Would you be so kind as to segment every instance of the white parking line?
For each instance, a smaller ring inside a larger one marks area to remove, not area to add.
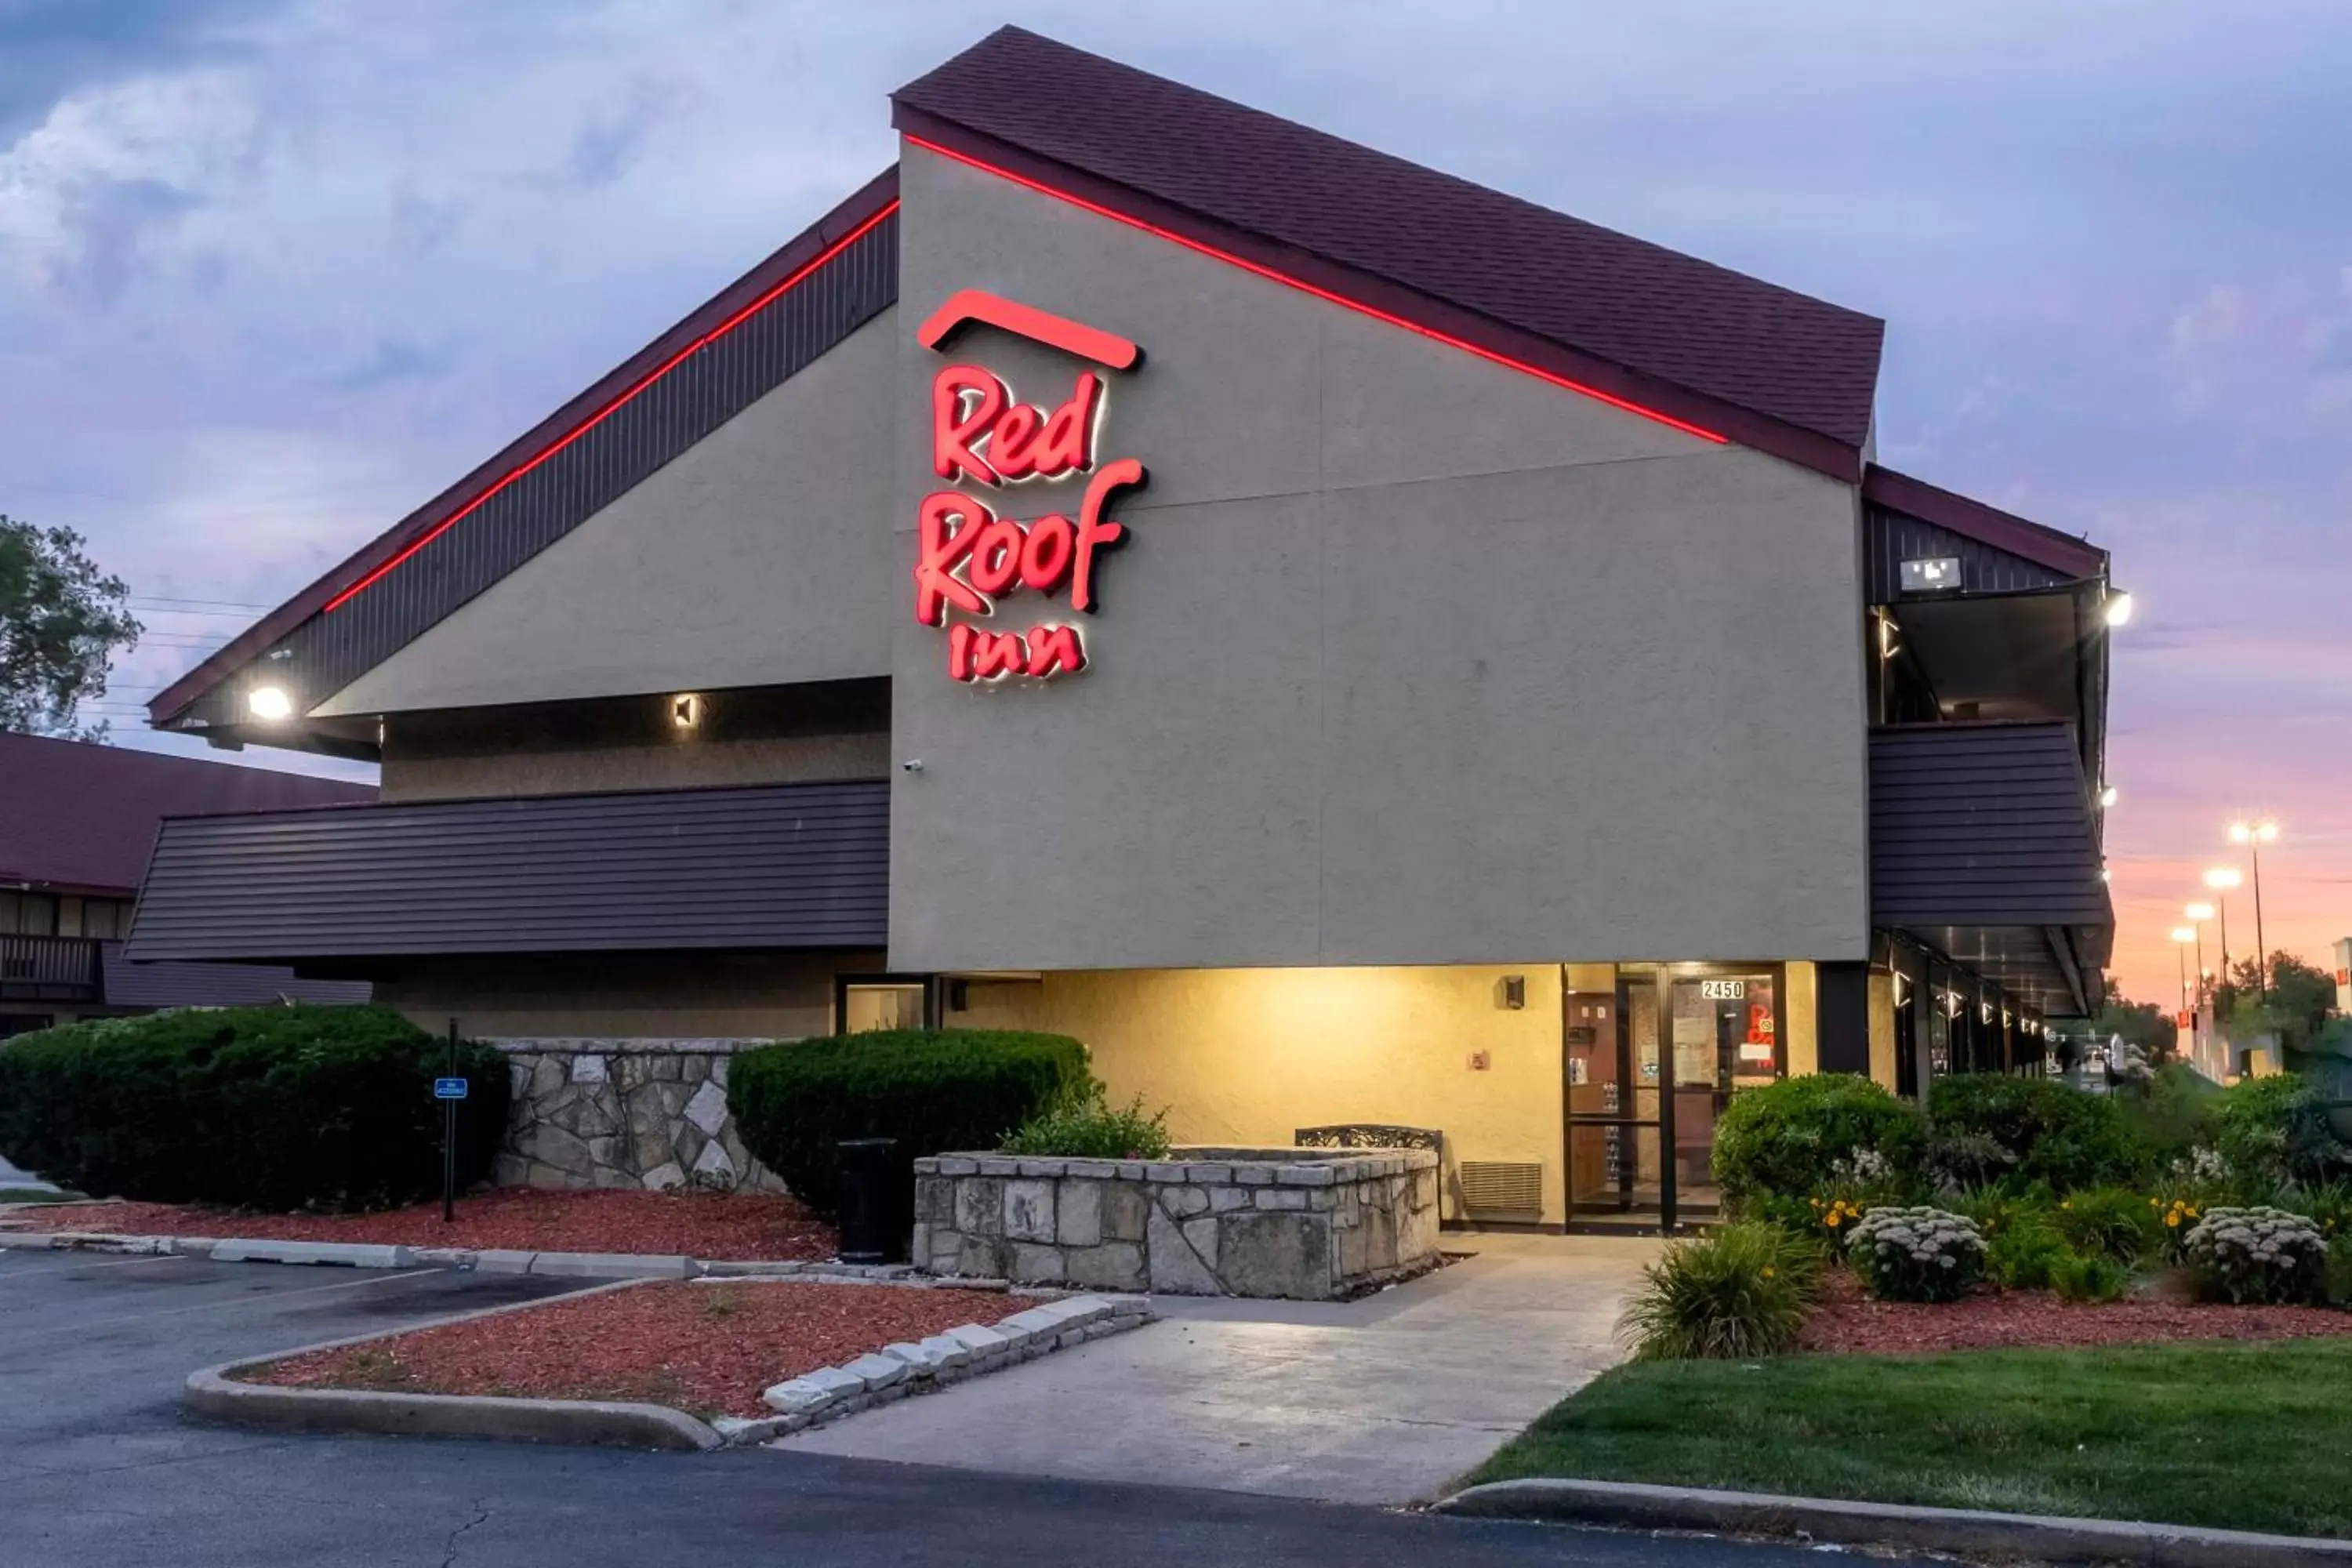
[[[107,1319],[89,1320],[22,1334],[12,1334],[11,1339],[37,1337],[41,1334],[80,1333],[94,1329],[190,1313],[266,1304],[312,1295],[361,1289],[394,1280],[442,1272],[438,1268],[427,1268],[381,1274],[374,1278],[278,1292],[264,1297],[247,1292],[225,1300],[205,1302]]]
[[[170,1254],[111,1258],[101,1255],[83,1255],[78,1261],[69,1255],[61,1258],[58,1253],[40,1254],[44,1261],[52,1261],[54,1266],[44,1268],[29,1265],[0,1266],[0,1283],[13,1278],[31,1278],[76,1270],[165,1263],[184,1263],[191,1259]],[[10,1254],[2,1256],[33,1256],[29,1254]]]

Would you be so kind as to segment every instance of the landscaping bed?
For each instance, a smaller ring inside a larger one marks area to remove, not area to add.
[[[682,1255],[708,1260],[811,1260],[833,1258],[838,1249],[836,1231],[790,1196],[770,1194],[503,1189],[467,1196],[456,1205],[456,1221],[444,1225],[438,1202],[375,1213],[316,1215],[260,1214],[197,1206],[131,1202],[58,1205],[17,1211],[8,1217],[19,1228],[445,1247],[568,1252]]]
[[[1979,1290],[1957,1301],[1936,1304],[1871,1300],[1850,1272],[1834,1271],[1822,1281],[1819,1300],[1796,1342],[1802,1350],[1832,1352],[1926,1352],[2001,1348],[2063,1348],[2188,1340],[2263,1340],[2352,1335],[2352,1313],[2317,1307],[2236,1305],[2197,1301],[2181,1292],[2154,1292],[2115,1302],[2066,1302],[2049,1291]]]
[[[2344,1390],[2352,1387],[2352,1339],[2331,1337],[2253,1344],[2206,1342],[2088,1349],[1988,1351],[1927,1356],[1823,1355],[1635,1363],[1612,1371],[1552,1409],[1468,1478],[1473,1483],[1538,1476],[1629,1481],[2065,1516],[2125,1519],[2307,1535],[2352,1535],[2352,1424],[2344,1417]]]
[[[612,1290],[263,1364],[240,1374],[241,1381],[280,1386],[577,1400],[639,1401],[669,1405],[706,1420],[720,1415],[757,1418],[773,1415],[760,1400],[763,1388],[900,1342],[916,1342],[966,1323],[997,1321],[1009,1309],[1002,1291],[778,1281],[732,1281],[723,1284],[658,1283]]]

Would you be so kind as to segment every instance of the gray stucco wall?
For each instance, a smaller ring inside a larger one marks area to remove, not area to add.
[[[321,705],[320,714],[371,713],[883,676],[890,671],[888,535],[882,525],[895,459],[891,375],[899,313],[889,310],[556,543]]]
[[[1108,389],[1100,455],[1145,462],[1152,485],[1121,510],[1132,540],[1106,567],[1084,676],[975,689],[947,678],[943,635],[914,623],[908,584],[918,500],[937,486],[920,435],[936,355],[902,337],[893,589],[894,751],[926,765],[894,789],[891,963],[908,970],[1866,955],[1864,724],[1855,491],[1770,458],[1697,440],[908,147],[902,164],[902,307],[910,323],[960,287],[983,287],[1138,340],[1148,360]],[[982,329],[958,344],[1036,403],[1067,395],[1072,362]],[[1024,519],[1076,506],[1066,489],[1032,483],[1002,496],[1000,510]],[[999,606],[1006,628],[1066,616],[1065,601],[1016,594]]]
[[[888,769],[888,735],[878,732],[769,737],[709,743],[628,744],[463,755],[403,756],[387,742],[381,773],[381,797],[392,801],[800,782],[876,777]]]

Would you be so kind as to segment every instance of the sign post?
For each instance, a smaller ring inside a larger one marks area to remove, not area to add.
[[[453,1017],[448,1021],[446,1076],[436,1079],[435,1093],[443,1109],[444,1160],[443,1223],[454,1222],[454,1192],[457,1166],[456,1136],[459,1102],[466,1098],[469,1084],[457,1072],[458,1021]]]

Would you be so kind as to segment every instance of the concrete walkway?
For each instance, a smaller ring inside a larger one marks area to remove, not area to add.
[[[1342,1305],[1155,1298],[1165,1322],[780,1441],[777,1448],[1074,1479],[1145,1482],[1363,1503],[1396,1504],[1433,1498],[1536,1415],[1619,1358],[1611,1336],[1621,1305],[1658,1244],[1639,1238],[1449,1235],[1446,1248],[1477,1256],[1371,1299]]]

